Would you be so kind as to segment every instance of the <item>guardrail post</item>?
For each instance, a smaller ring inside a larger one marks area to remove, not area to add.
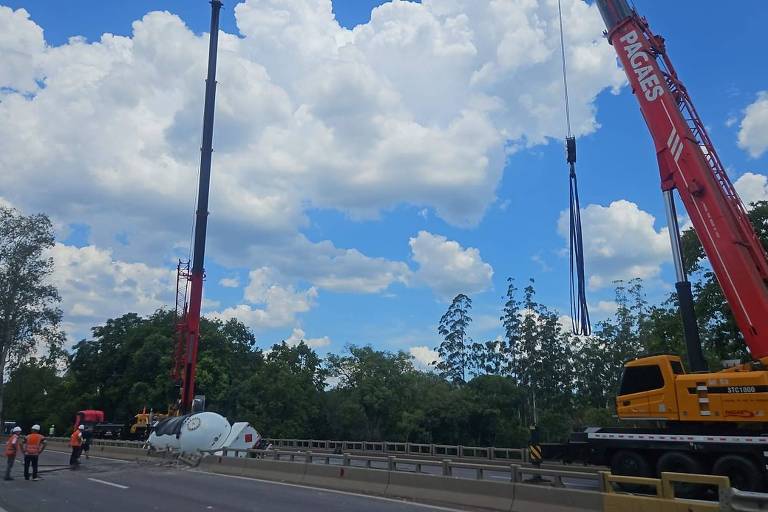
[[[443,476],[452,476],[451,459],[443,459],[442,462],[442,472]]]
[[[393,456],[389,456],[387,457],[388,463],[388,470],[391,471],[396,471],[396,466],[395,457]]]
[[[295,462],[295,453],[291,453],[289,457],[290,457],[290,462]]]
[[[495,457],[495,447],[489,447],[488,450],[488,456],[489,460],[493,460]]]
[[[422,471],[422,464],[419,462],[415,464],[415,472],[417,473],[421,473]]]
[[[280,454],[278,450],[273,450],[272,452],[272,456],[273,460],[279,460],[279,458]]]
[[[479,480],[483,480],[484,478],[484,472],[483,468],[477,468],[476,471],[476,479]]]
[[[305,461],[310,464],[313,463],[313,455],[311,451],[307,451],[306,453],[305,451]]]
[[[515,464],[511,464],[513,465],[510,465],[510,482],[515,483],[516,483],[520,481],[519,469],[520,471],[520,466]]]
[[[345,453],[343,455],[343,460],[342,462],[343,466],[350,466],[351,464],[351,462],[349,454]]]

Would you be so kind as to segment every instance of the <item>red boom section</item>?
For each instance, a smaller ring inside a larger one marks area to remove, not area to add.
[[[667,55],[663,38],[653,34],[645,20],[628,7],[625,0],[600,0],[598,4],[608,27],[608,37],[623,65],[655,144],[663,190],[677,189],[753,358],[757,360],[768,359],[768,257],[749,220],[744,207],[728,177],[684,86],[679,80]]]

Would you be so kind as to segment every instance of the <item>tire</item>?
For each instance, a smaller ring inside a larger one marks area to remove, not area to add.
[[[703,465],[700,461],[687,453],[679,452],[668,452],[660,457],[657,464],[657,473],[660,477],[663,472],[697,474],[701,474],[705,473]],[[708,491],[705,486],[694,484],[674,484],[675,496],[682,498],[695,498],[700,497]]]
[[[739,455],[726,455],[719,458],[715,463],[712,470],[712,474],[725,476],[729,477],[732,487],[740,490],[751,491],[762,491],[764,488],[764,479],[763,474],[754,462],[746,457]]]
[[[628,450],[622,450],[615,453],[611,459],[611,473],[614,475],[644,477],[652,477],[652,472],[651,465],[643,455],[637,452]],[[649,489],[648,486],[628,484],[617,484],[617,487],[623,491],[634,493],[648,493]]]
[[[626,450],[622,450],[614,454],[611,460],[611,470],[612,474],[617,475],[647,477],[651,477],[651,466],[645,457],[638,452]]]

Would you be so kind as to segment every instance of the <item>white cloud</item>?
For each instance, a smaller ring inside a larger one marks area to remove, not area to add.
[[[765,175],[746,172],[733,183],[736,190],[746,207],[749,207],[750,203],[761,201],[768,201],[768,179]]]
[[[325,208],[344,212],[353,219],[374,218],[403,202],[426,209],[453,225],[474,226],[494,202],[509,148],[528,146],[561,137],[563,116],[556,3],[551,2],[462,0],[387,3],[375,9],[370,22],[347,31],[333,19],[331,0],[251,0],[235,6],[238,33],[220,35],[216,123],[207,257],[228,268],[269,266],[282,276],[278,287],[291,305],[276,319],[247,303],[232,309],[256,325],[274,324],[310,308],[318,289],[378,294],[394,283],[411,283],[407,264],[365,255],[353,248],[336,248],[332,241],[310,242],[303,237],[310,209]],[[84,224],[90,227],[89,242],[119,260],[159,265],[186,252],[198,160],[207,36],[193,34],[176,15],[155,11],[134,22],[130,36],[105,34],[94,42],[75,37],[62,46],[47,46],[43,31],[23,10],[0,10],[0,187],[6,199],[26,211],[45,211],[61,225]],[[619,88],[625,81],[612,49],[602,38],[603,25],[595,6],[576,0],[563,0],[568,26],[569,79],[572,119],[577,135],[597,130],[594,99],[602,90]],[[471,284],[484,288],[483,266]],[[310,282],[308,290],[296,291],[296,282]],[[314,255],[305,264],[294,252]],[[431,279],[444,294],[451,287]],[[108,310],[93,304],[96,317]],[[115,245],[116,234],[129,242]]]
[[[760,157],[768,148],[768,91],[762,91],[758,93],[757,100],[746,108],[744,116],[741,122],[738,137],[738,145],[749,153],[754,158]]]
[[[595,316],[602,317],[606,317],[612,315],[616,312],[618,308],[618,304],[614,301],[610,301],[600,300],[595,304],[589,306],[590,313]]]
[[[634,278],[651,279],[659,275],[662,264],[670,259],[670,248],[668,234],[666,228],[658,230],[654,227],[655,219],[652,215],[638,208],[637,204],[624,200],[611,202],[608,207],[592,204],[582,209],[581,218],[585,235],[584,240],[585,267],[590,288],[594,289],[610,286],[613,280]],[[558,232],[567,241],[569,234],[569,211],[562,211],[558,223]]]
[[[172,306],[175,272],[168,269],[150,267],[142,263],[132,263],[115,260],[110,251],[88,246],[80,248],[57,243],[49,252],[55,263],[52,279],[62,298],[61,307],[65,314],[64,325],[71,337],[80,338],[88,335],[88,329],[108,318],[131,312],[148,315],[163,306]]]
[[[0,34],[0,52],[4,56],[0,62],[0,86],[11,89],[23,94],[34,93],[38,88],[36,80],[40,78],[39,59],[45,47],[42,29],[29,19],[29,13],[24,9],[13,10],[4,6],[0,6],[0,18],[4,27]]]
[[[210,232],[232,248],[240,245],[242,232],[260,236],[295,230],[306,222],[303,211],[308,205],[339,209],[357,217],[370,217],[400,202],[433,207],[438,215],[457,225],[475,224],[492,201],[504,165],[506,140],[531,145],[562,134],[556,7],[552,2],[393,2],[376,8],[370,22],[347,31],[334,20],[330,0],[246,1],[234,9],[241,38],[226,34],[221,36],[211,221],[229,225]],[[94,224],[95,241],[113,234],[112,216],[127,215],[137,233],[158,231],[145,245],[181,237],[194,187],[207,39],[194,35],[176,15],[156,11],[135,22],[130,37],[107,35],[90,44],[79,38],[59,47],[44,46],[41,28],[26,19],[25,11],[0,10],[0,26],[9,35],[2,48],[24,52],[1,76],[1,86],[22,88],[34,94],[32,100],[10,93],[0,107],[0,153],[5,169],[0,185],[22,177],[15,193],[37,209],[43,205],[64,216]],[[625,82],[612,50],[601,37],[602,23],[595,7],[571,0],[563,5],[568,17],[572,114],[578,134],[596,129],[593,99],[602,90]],[[34,82],[44,76],[44,89]]]
[[[331,340],[327,335],[319,338],[308,338],[304,330],[295,326],[292,331],[291,335],[285,340],[288,345],[292,346],[296,346],[302,341],[310,347],[315,348],[325,347],[331,344]]]
[[[426,346],[413,346],[408,349],[408,353],[413,357],[415,367],[422,370],[432,369],[434,367],[431,363],[441,360],[437,351],[433,350]]]
[[[231,278],[223,278],[219,280],[219,284],[224,287],[229,288],[236,288],[240,286],[239,280],[236,276]]]
[[[445,236],[435,235],[426,231],[420,231],[416,237],[411,238],[409,242],[412,253],[412,259],[420,266],[413,276],[417,281],[424,283],[431,287],[439,297],[445,300],[449,300],[459,293],[471,294],[483,291],[490,287],[493,271],[492,266],[482,260],[479,250],[475,248],[464,248],[455,241],[449,241]]]
[[[227,308],[222,311],[212,313],[211,316],[225,320],[234,317],[256,330],[267,328],[282,327],[294,323],[297,315],[308,311],[314,306],[318,293],[315,287],[297,291],[292,285],[278,285],[279,277],[273,269],[263,267],[250,272],[249,277],[250,281],[244,292],[244,299],[246,303]]]
[[[283,246],[285,250],[276,251],[265,248],[261,253],[262,257],[271,260],[276,268],[285,275],[296,277],[312,282],[317,288],[337,292],[360,293],[380,293],[396,282],[407,284],[411,273],[406,263],[366,256],[356,249],[344,249],[335,247],[329,240],[313,243],[300,235]]]

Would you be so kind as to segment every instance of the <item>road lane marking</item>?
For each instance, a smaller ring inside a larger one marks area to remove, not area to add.
[[[238,479],[243,480],[290,487],[301,488],[310,490],[365,498],[375,500],[389,502],[432,510],[448,512],[463,512],[462,509],[451,508],[432,505],[400,499],[389,498],[378,496],[337,490],[305,485],[254,478],[235,475],[228,475],[199,470],[193,471],[202,474],[211,475],[226,478]]]
[[[130,487],[119,484],[98,479],[92,478],[88,478],[88,480],[106,485],[122,489],[127,489]]]

